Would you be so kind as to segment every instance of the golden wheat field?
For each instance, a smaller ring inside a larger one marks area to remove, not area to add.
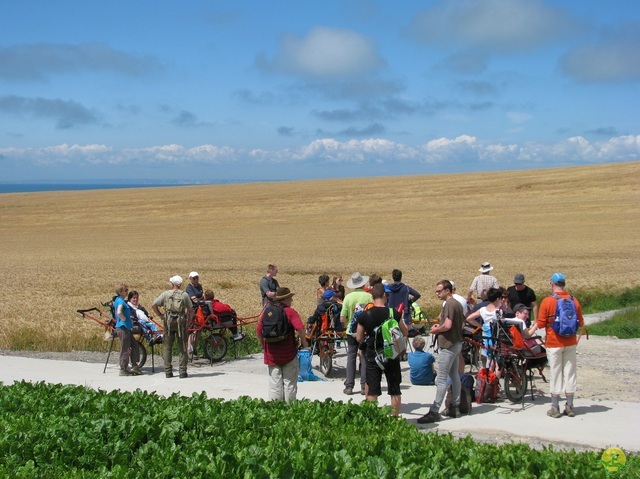
[[[549,276],[556,270],[566,273],[569,290],[602,289],[616,290],[639,284],[640,247],[640,162],[511,172],[160,188],[0,194],[0,271],[5,284],[0,307],[0,349],[72,350],[100,347],[101,328],[76,314],[76,309],[93,307],[111,298],[116,283],[125,282],[139,291],[145,307],[167,286],[170,275],[199,271],[202,284],[234,307],[240,316],[252,316],[260,312],[260,297],[257,284],[270,262],[279,265],[278,281],[296,292],[294,305],[304,318],[314,311],[318,274],[343,274],[345,282],[354,271],[390,278],[393,267],[404,271],[404,281],[423,293],[422,305],[435,306],[434,284],[445,277],[457,281],[459,293],[465,294],[482,261],[490,261],[501,284],[509,286],[516,272],[522,272],[539,295],[547,293]]]

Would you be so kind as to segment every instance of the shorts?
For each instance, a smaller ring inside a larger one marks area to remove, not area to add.
[[[366,364],[366,381],[369,388],[369,396],[379,396],[382,394],[381,383],[382,373],[386,377],[388,393],[391,396],[397,396],[401,395],[401,390],[400,386],[402,379],[400,359],[388,360],[386,365],[384,371],[379,368],[375,362],[374,358],[367,357]]]

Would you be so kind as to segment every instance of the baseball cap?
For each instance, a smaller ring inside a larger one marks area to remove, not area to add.
[[[524,304],[520,303],[517,303],[512,309],[513,312],[516,313],[525,310],[529,309]]]
[[[525,281],[525,276],[521,273],[517,273],[514,278],[513,282],[515,283],[513,284],[523,284]]]
[[[183,278],[181,276],[177,275],[173,276],[168,280],[171,282],[171,283],[177,286],[181,286],[183,282]]]
[[[198,272],[194,271],[193,271],[189,273],[189,279],[191,279],[195,277],[199,277],[199,276]]]
[[[565,285],[565,277],[563,273],[557,272],[552,275],[550,281],[557,284]]]

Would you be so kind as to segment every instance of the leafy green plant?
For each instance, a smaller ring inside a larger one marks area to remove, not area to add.
[[[233,401],[208,399],[204,393],[185,398],[175,394],[166,398],[138,390],[132,393],[96,391],[79,387],[22,382],[0,387],[0,477],[86,478],[101,477],[125,478],[136,477],[170,478],[177,477],[325,478],[338,477],[424,478],[489,477],[507,478],[607,477],[599,461],[601,452],[557,451],[553,449],[534,450],[525,444],[496,445],[476,443],[469,437],[458,441],[450,435],[423,433],[401,418],[391,417],[388,410],[367,402],[360,405],[325,401],[271,402],[243,397]],[[629,453],[626,472],[636,474],[640,471],[638,456]]]

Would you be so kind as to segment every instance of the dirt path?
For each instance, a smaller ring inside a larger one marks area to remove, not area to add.
[[[622,340],[612,337],[591,336],[588,340],[583,336],[578,346],[578,391],[577,396],[596,400],[617,400],[631,402],[640,402],[640,343],[640,339]],[[22,351],[0,351],[0,355],[9,355],[31,357],[35,358],[78,361],[99,363],[105,360],[105,353],[85,351],[63,352],[65,353]],[[231,361],[225,363],[225,369],[235,369],[242,370],[247,364],[242,361]],[[549,393],[548,385],[537,376],[534,383],[545,395]],[[117,354],[112,354],[112,360],[117,362]]]

